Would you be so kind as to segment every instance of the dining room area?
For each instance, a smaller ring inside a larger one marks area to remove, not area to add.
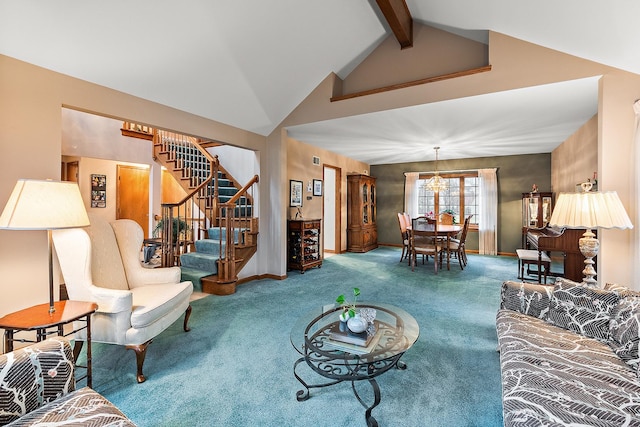
[[[450,271],[452,262],[456,269],[455,260],[462,271],[467,265],[468,259],[466,255],[465,244],[473,214],[466,216],[462,224],[457,223],[453,214],[449,212],[443,212],[438,215],[431,213],[413,218],[406,212],[398,212],[397,215],[399,228],[403,244],[400,262],[406,262],[412,271],[421,270],[431,270],[429,263],[433,265],[432,271],[436,274],[443,269]],[[421,265],[428,268],[419,267]]]

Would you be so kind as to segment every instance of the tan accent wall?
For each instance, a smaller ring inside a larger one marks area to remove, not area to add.
[[[551,159],[552,175],[551,179],[552,191],[557,195],[562,192],[575,192],[577,184],[587,181],[587,179],[593,179],[593,173],[598,171],[598,117],[595,115],[573,134],[552,152]]]
[[[639,165],[634,163],[634,155],[637,149],[634,142],[635,120],[633,105],[636,99],[640,98],[640,76],[628,73],[610,73],[601,78],[598,117],[598,186],[600,191],[617,191],[620,198],[635,227],[639,227],[635,201],[640,197],[634,184],[634,176]],[[601,245],[598,260],[599,283],[615,282],[627,285],[640,291],[640,273],[634,267],[638,260],[637,253],[640,249],[640,243],[632,230],[600,230],[598,236]]]
[[[340,245],[341,251],[346,251],[347,241],[346,227],[347,221],[347,174],[352,173],[362,173],[369,170],[369,165],[296,140],[292,138],[287,138],[287,172],[288,180],[297,180],[303,182],[303,205],[301,209],[304,217],[310,219],[323,218],[323,197],[313,196],[313,192],[308,192],[307,188],[312,179],[323,180],[323,164],[341,168],[340,196],[342,209],[341,214],[341,234]],[[288,219],[294,219],[298,208],[288,207]],[[320,157],[320,165],[314,165],[312,161],[313,156]]]
[[[399,49],[397,40],[392,34],[388,37],[343,80],[343,94],[349,94],[366,90],[378,88],[477,68],[488,65],[488,46],[484,44],[441,30],[414,22],[413,28],[414,46],[406,49]],[[385,72],[371,72],[371,70],[385,70]]]

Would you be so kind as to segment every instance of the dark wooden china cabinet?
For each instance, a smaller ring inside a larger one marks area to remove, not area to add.
[[[376,178],[362,174],[353,174],[347,176],[347,251],[354,252],[366,252],[378,247],[376,216],[377,212],[376,199]]]

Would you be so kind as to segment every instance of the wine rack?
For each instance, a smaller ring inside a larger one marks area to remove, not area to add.
[[[300,270],[302,274],[308,269],[315,267],[321,267],[322,261],[321,236],[321,220],[317,219],[309,220],[288,220],[288,245],[287,270]]]

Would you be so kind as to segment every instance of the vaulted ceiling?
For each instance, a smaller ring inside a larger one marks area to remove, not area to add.
[[[332,71],[343,78],[392,32],[375,1],[226,0],[138,1],[58,0],[52,3],[33,0],[0,0],[0,53],[63,73],[266,136]],[[439,158],[466,157],[527,152],[533,147],[549,152],[596,112],[597,86],[594,79],[584,80],[458,100],[295,127],[291,131],[296,138],[371,163],[407,161],[398,146],[420,147],[425,129],[468,144],[458,145],[455,154],[442,150]],[[635,21],[640,14],[640,2],[591,0],[540,1],[536,2],[489,0],[406,0],[414,21],[478,39],[489,29],[539,45],[640,74]],[[460,115],[482,102],[483,108],[482,122],[460,123]],[[491,118],[506,111],[513,112],[498,130]],[[393,123],[399,120],[411,125],[412,133],[394,132]],[[535,106],[554,98],[554,110],[544,115]],[[514,96],[519,97],[522,110],[512,111]],[[438,123],[424,121],[426,110]],[[394,149],[388,139],[399,142]]]

